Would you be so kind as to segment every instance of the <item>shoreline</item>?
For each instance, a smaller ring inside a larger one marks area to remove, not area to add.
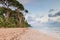
[[[56,38],[53,37],[45,34],[34,29],[30,28],[0,28],[0,40],[15,40],[13,39],[18,40],[60,40],[60,39]]]
[[[55,33],[55,30],[53,31],[46,30],[48,31],[44,30],[36,29],[33,29],[39,31],[40,32],[53,37],[58,38],[60,39],[60,35],[59,32],[56,31]]]

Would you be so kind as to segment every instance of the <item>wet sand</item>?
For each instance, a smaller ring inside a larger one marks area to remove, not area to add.
[[[0,28],[0,40],[60,40],[60,39],[55,38],[51,36],[45,34],[36,30],[35,30],[28,28]]]

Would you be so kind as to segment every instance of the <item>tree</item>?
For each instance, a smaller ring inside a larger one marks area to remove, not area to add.
[[[8,19],[12,16],[10,15],[14,15],[14,19],[15,18],[20,22],[16,23],[20,25],[17,25],[21,27],[22,26],[22,22],[26,19],[25,18],[22,12],[25,11],[23,12],[28,13],[28,10],[25,9],[23,5],[16,0],[0,0],[0,4],[4,5],[3,6],[2,9],[3,7],[5,15],[5,19],[8,23],[9,20]],[[15,10],[9,9],[11,8],[8,8],[12,6],[17,8]]]

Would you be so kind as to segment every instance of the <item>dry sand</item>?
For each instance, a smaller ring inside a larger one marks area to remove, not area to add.
[[[51,36],[49,36],[45,34],[41,33],[38,31],[28,28],[0,28],[0,40],[60,40],[60,39],[54,38]]]

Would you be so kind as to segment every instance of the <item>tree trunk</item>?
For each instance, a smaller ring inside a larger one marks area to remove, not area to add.
[[[17,26],[20,27],[22,26],[21,22],[22,24],[22,20],[19,14],[20,14],[19,9],[16,10],[17,14],[18,21]]]
[[[25,18],[24,19],[24,15],[20,12],[19,13],[19,9],[16,10],[17,14],[17,17],[19,22],[18,23],[18,27],[23,27],[24,26],[23,22]]]
[[[5,19],[7,23],[8,21],[10,12],[8,11],[10,10],[6,10]]]

